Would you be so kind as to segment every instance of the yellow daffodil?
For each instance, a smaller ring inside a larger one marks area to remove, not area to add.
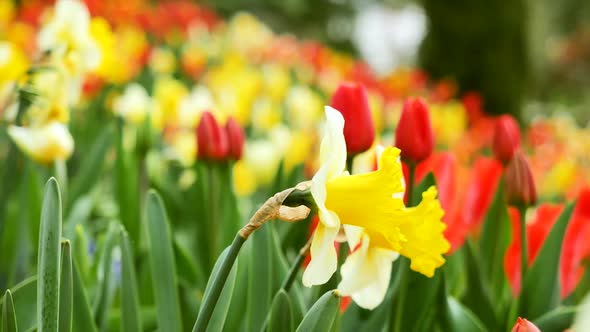
[[[23,152],[34,160],[41,163],[49,163],[58,160],[66,160],[72,154],[74,147],[74,141],[65,124],[55,121],[53,121],[39,127],[27,127],[11,126],[7,129],[9,135]]]
[[[170,49],[160,47],[154,49],[150,55],[149,60],[149,66],[152,71],[157,74],[171,74],[175,72],[176,66],[176,58],[174,54]]]
[[[346,148],[343,132],[344,121],[340,113],[330,107],[326,107],[326,131],[320,147],[320,157],[321,167],[313,178],[311,191],[317,206],[320,220],[312,239],[311,252],[312,259],[303,276],[303,284],[308,286],[326,283],[337,268],[336,253],[333,244],[342,224],[352,248],[360,246],[346,261],[342,269],[343,279],[339,287],[343,295],[351,295],[358,304],[367,308],[373,308],[382,301],[389,283],[391,264],[398,253],[410,259],[412,269],[429,277],[433,276],[434,270],[445,262],[442,256],[449,248],[449,244],[443,236],[444,224],[441,220],[444,213],[436,197],[436,188],[432,187],[423,193],[422,202],[416,207],[406,208],[403,201],[405,188],[398,149],[389,146],[380,154],[378,171],[350,176],[345,172]]]
[[[81,75],[97,67],[100,62],[100,53],[98,45],[90,33],[90,15],[87,8],[81,1],[69,0],[60,0],[55,4],[54,14],[52,18],[47,24],[43,26],[38,35],[38,45],[41,50],[50,50],[56,58],[64,67],[69,75],[76,76]]]
[[[8,42],[0,42],[0,86],[7,82],[17,80],[24,74],[28,67],[28,62],[23,52],[15,44]]]

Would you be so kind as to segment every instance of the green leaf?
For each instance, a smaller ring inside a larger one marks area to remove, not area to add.
[[[59,305],[59,332],[68,332],[72,330],[72,319],[73,297],[73,284],[72,259],[70,242],[67,240],[62,242],[61,247],[61,275],[60,282]]]
[[[119,217],[126,230],[129,232],[132,239],[132,243],[138,244],[141,233],[140,228],[139,200],[138,178],[135,155],[126,151],[123,146],[123,123],[118,123],[117,138],[117,155],[115,163],[114,189],[119,209]]]
[[[96,284],[96,294],[93,307],[95,320],[99,328],[102,329],[106,326],[108,317],[108,312],[113,300],[115,289],[113,266],[113,249],[117,242],[118,230],[115,223],[110,223],[102,244],[102,248],[98,257],[98,264],[96,264],[97,271],[95,273],[100,275]]]
[[[58,183],[53,177],[46,183],[45,193],[43,199],[39,240],[38,265],[37,302],[37,320],[39,323],[39,332],[48,332],[57,331],[58,327],[59,307],[59,290],[60,254],[61,229],[62,225],[61,198]]]
[[[560,285],[559,284],[559,264],[562,244],[565,232],[574,208],[574,204],[570,202],[566,207],[554,225],[537,255],[531,267],[526,274],[521,294],[519,314],[532,320],[537,319],[545,313],[557,307],[559,300]]]
[[[161,199],[155,191],[150,190],[146,199],[146,213],[150,261],[159,328],[162,331],[182,331],[182,323],[180,317],[180,311],[177,287],[176,272],[173,249],[167,217]]]
[[[557,308],[543,315],[537,319],[532,322],[539,328],[539,330],[548,332],[551,331],[557,331],[561,332],[571,327],[573,323],[577,310],[577,307],[557,307]]]
[[[275,296],[272,303],[271,308],[269,315],[268,324],[266,332],[288,332],[293,331],[293,321],[292,316],[291,303],[288,295],[285,291],[281,289]]]
[[[590,262],[584,262],[584,272],[581,278],[573,292],[567,296],[568,297],[561,302],[565,305],[576,305],[580,304],[590,289]]]
[[[465,250],[465,263],[467,275],[467,287],[462,299],[462,303],[473,311],[482,322],[491,330],[498,330],[498,323],[495,316],[495,308],[490,299],[489,294],[483,283],[483,276],[480,269],[480,262],[488,262],[488,261],[477,259],[471,243],[469,239],[464,246]],[[496,303],[496,307],[501,304]]]
[[[448,319],[451,323],[452,328],[447,331],[475,332],[487,331],[482,323],[470,310],[466,308],[460,303],[452,297],[447,297],[447,311]]]
[[[126,318],[121,320],[121,332],[137,332],[142,331],[141,320],[139,314],[139,303],[137,291],[137,281],[133,261],[132,249],[129,243],[129,239],[126,232],[121,226],[119,239],[122,253],[121,270],[121,315]]]
[[[249,246],[247,246],[242,249],[238,258],[237,259],[238,266],[235,286],[229,310],[230,313],[241,312],[246,312],[248,283],[249,269]],[[229,332],[238,331],[245,326],[246,319],[245,315],[229,314],[224,325],[224,331]]]
[[[412,202],[414,202],[416,206],[422,199],[422,193],[426,191],[429,188],[436,185],[436,180],[432,172],[429,172],[419,184],[415,186],[413,193]]]
[[[0,331],[5,332],[14,332],[18,331],[17,325],[17,321],[14,306],[13,299],[10,290],[6,290],[3,301],[2,314],[2,324],[0,327]]]
[[[72,324],[74,332],[75,331],[96,332],[97,330],[92,314],[91,308],[89,304],[88,297],[86,293],[76,261],[73,261],[73,267],[72,271],[73,275],[73,320]]]
[[[251,235],[250,247],[248,289],[247,294],[246,331],[257,332],[261,329],[269,311],[273,284],[273,273],[274,269],[272,251],[272,235],[270,227],[262,227]]]
[[[504,198],[504,185],[501,181],[496,191],[494,199],[486,215],[482,228],[479,245],[479,252],[481,257],[481,261],[486,263],[481,265],[482,269],[482,276],[490,287],[490,295],[495,303],[499,302],[502,296],[508,289],[508,285],[504,269],[504,257],[512,238],[511,226],[507,208]]]
[[[11,288],[11,292],[15,310],[17,325],[21,331],[30,331],[37,327],[37,323],[36,319],[37,313],[36,303],[37,299],[37,276],[32,276]],[[4,298],[0,298],[0,305],[3,305]]]
[[[112,127],[108,126],[103,131],[101,135],[96,138],[93,145],[85,156],[76,175],[72,181],[71,189],[68,193],[68,212],[72,204],[77,198],[88,192],[101,177],[99,175],[105,159],[106,154],[110,146],[113,133]]]
[[[335,291],[329,291],[324,294],[309,310],[296,330],[298,332],[325,332],[330,331],[338,313],[340,302],[340,298]]]
[[[213,332],[222,331],[227,317],[231,301],[236,280],[238,265],[238,261],[236,261],[233,266],[227,278],[214,310],[206,331]],[[225,260],[230,248],[228,246],[222,253],[215,264],[208,283],[204,293],[204,298],[209,296],[210,289],[213,280],[217,279],[223,261]]]

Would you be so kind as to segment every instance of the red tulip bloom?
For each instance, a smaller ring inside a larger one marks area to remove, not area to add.
[[[229,152],[228,157],[234,160],[238,160],[241,159],[243,151],[244,143],[244,132],[242,128],[234,118],[230,117],[227,122],[225,130],[226,130],[229,142]]]
[[[508,204],[515,205],[520,205],[531,206],[536,204],[537,200],[537,194],[534,179],[528,162],[523,153],[517,152],[512,158],[510,162],[507,166],[505,175],[506,179],[506,197]]]
[[[514,327],[513,326],[512,332],[541,332],[538,327],[529,321],[520,317],[518,317],[517,321]]]
[[[462,217],[471,230],[481,223],[495,195],[500,178],[502,174],[502,166],[495,159],[482,157],[475,161],[470,179],[465,190],[462,207]]]
[[[229,146],[228,137],[226,131],[220,127],[212,113],[208,112],[204,112],[197,128],[197,135],[198,155],[199,159],[219,161],[224,160],[227,158],[229,151]]]
[[[375,131],[366,91],[364,86],[358,83],[347,82],[341,83],[332,97],[331,106],[337,110],[342,114],[345,121],[344,128],[344,135],[346,142],[348,155],[351,156],[368,150],[373,144],[375,137]]]
[[[515,152],[519,149],[521,142],[521,135],[519,126],[516,120],[511,115],[502,115],[496,119],[493,140],[493,145],[492,145],[495,157],[502,162],[506,164],[511,160]]]
[[[426,104],[421,98],[416,99],[407,99],[404,104],[399,122],[395,134],[395,146],[401,150],[401,156],[405,161],[418,163],[426,159],[432,154],[434,147],[434,136],[430,120],[428,108]]]
[[[526,228],[527,234],[528,262],[530,267],[535,258],[544,241],[563,209],[563,205],[547,204],[542,204],[537,209],[533,220],[527,222]],[[517,295],[520,291],[521,285],[521,268],[520,264],[521,258],[520,225],[520,217],[518,209],[512,207],[508,209],[512,227],[512,242],[507,251],[504,262],[505,266],[505,272],[512,286],[513,294]]]

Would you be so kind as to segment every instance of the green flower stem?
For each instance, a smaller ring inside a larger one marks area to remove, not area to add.
[[[192,331],[195,332],[201,332],[206,331],[207,327],[224,286],[228,276],[242,246],[246,240],[239,232],[235,237],[225,258],[221,266],[217,277],[213,282],[211,289],[206,298],[205,297],[202,306],[201,313],[198,317]]]
[[[311,244],[311,239],[300,249],[299,253],[288,272],[287,276],[284,280],[280,288],[286,291],[284,292],[288,292],[294,281],[299,270],[309,251]]]
[[[352,174],[353,168],[353,162],[354,156],[348,156],[346,162],[346,166],[349,173]]]
[[[520,227],[521,249],[521,290],[525,279],[527,268],[528,270],[528,247],[526,229],[526,214],[527,206],[523,205],[518,208],[520,217]]]
[[[392,324],[394,332],[401,332],[404,303],[407,292],[408,284],[410,263],[408,258],[400,257],[399,270],[401,274],[400,277],[399,289],[397,299],[397,306],[395,306],[396,301],[393,301],[395,311],[395,315],[392,315],[392,319],[396,319]],[[409,163],[408,168],[409,172],[408,176],[407,191],[407,206],[410,207],[414,206],[413,197],[415,182],[415,175],[416,165],[413,163]]]

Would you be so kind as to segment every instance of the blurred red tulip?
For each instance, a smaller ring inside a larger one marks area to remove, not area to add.
[[[428,107],[422,99],[418,98],[413,100],[409,98],[405,101],[395,134],[395,146],[401,150],[402,159],[409,162],[419,163],[427,158],[432,154],[434,147],[434,137],[429,114]]]
[[[531,206],[535,205],[537,201],[537,194],[534,179],[528,162],[522,152],[516,152],[507,166],[505,175],[506,181],[506,197],[508,204],[519,206],[517,205]]]
[[[340,84],[332,98],[331,106],[341,112],[345,121],[344,130],[344,135],[346,142],[348,155],[351,156],[368,150],[373,144],[375,137],[375,131],[366,91],[363,85],[351,82],[346,82]]]
[[[243,151],[245,137],[244,136],[244,132],[242,128],[234,118],[230,117],[226,124],[226,130],[229,142],[229,152],[228,157],[234,160],[238,160],[241,159]]]
[[[517,321],[514,327],[513,326],[512,332],[541,332],[538,327],[529,321],[520,317],[518,317]]]
[[[515,152],[519,149],[521,142],[521,135],[519,126],[516,120],[511,115],[502,115],[496,119],[492,146],[495,157],[503,163],[506,164],[511,160]]]
[[[581,278],[585,270],[583,261],[590,256],[590,243],[588,240],[590,237],[590,188],[584,188],[580,193],[564,238],[564,244],[562,250],[560,265],[561,297],[563,298],[570,294],[574,290]]]
[[[469,225],[469,228],[472,229],[481,223],[494,197],[502,172],[502,167],[500,163],[491,158],[481,157],[476,160],[473,166],[472,173],[463,197],[462,212],[462,216],[466,225]]]
[[[197,128],[198,159],[211,160],[220,161],[226,159],[229,151],[229,146],[228,137],[226,131],[221,128],[212,113],[208,112],[204,112]]]

